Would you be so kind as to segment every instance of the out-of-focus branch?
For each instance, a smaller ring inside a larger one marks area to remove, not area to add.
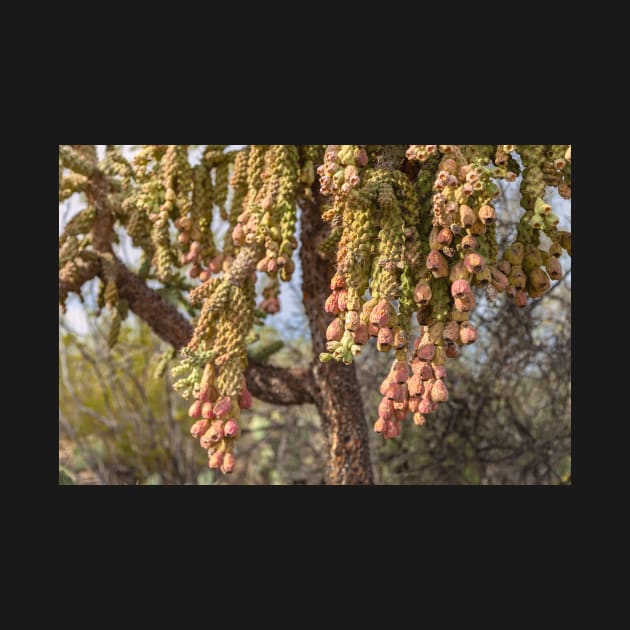
[[[116,283],[120,297],[126,299],[131,310],[149,325],[156,335],[177,349],[186,345],[193,334],[192,325],[178,310],[115,257],[111,257],[108,262],[114,270]],[[309,370],[281,368],[250,360],[246,375],[248,387],[254,396],[267,403],[286,405],[308,403],[314,402],[311,385],[312,376]],[[83,283],[97,276],[104,277],[103,257],[95,252],[86,252],[77,263],[78,272],[72,279],[60,271],[59,292],[66,295],[71,291],[79,292]]]
[[[301,369],[297,368],[291,369],[278,367],[260,363],[250,359],[246,375],[247,387],[254,396],[267,403],[285,405],[309,403],[315,402],[311,389],[312,375],[308,368]]]

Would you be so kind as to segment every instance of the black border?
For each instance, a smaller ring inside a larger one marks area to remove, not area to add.
[[[199,533],[217,523],[223,531],[231,530],[239,545],[251,537],[260,541],[291,538],[301,554],[310,545],[306,530],[325,538],[343,536],[350,556],[364,533],[373,550],[396,549],[404,537],[421,540],[428,544],[436,534],[474,546],[477,540],[503,540],[511,546],[527,543],[525,536],[553,528],[560,540],[571,526],[574,487],[497,486],[483,487],[377,486],[368,488],[216,486],[204,491],[202,487],[87,487],[57,485],[58,462],[45,439],[46,448],[40,464],[46,463],[32,482],[37,485],[57,484],[54,499],[56,516],[63,529],[76,536],[78,530],[112,532],[117,538],[135,530],[153,539],[156,532],[170,531],[169,537],[183,550],[195,548]],[[152,111],[148,104],[127,102],[129,108],[143,111],[131,118],[120,108],[86,111],[80,119],[81,108],[66,108],[55,125],[58,138],[78,142],[97,139],[143,140],[198,140],[200,133],[225,142],[335,139],[364,141],[367,135],[375,142],[405,138],[408,143],[423,135],[444,135],[457,142],[488,141],[489,136],[504,141],[505,129],[516,129],[510,140],[570,142],[576,128],[566,131],[556,125],[569,120],[550,120],[545,127],[527,117],[514,121],[515,107],[505,119],[488,110],[485,118],[477,118],[472,111],[430,113],[417,98],[370,96],[331,95],[324,87],[281,95],[274,91],[251,95],[244,103],[235,98],[221,106],[222,94],[216,94],[192,111],[183,113],[184,103],[166,99],[175,106]],[[53,267],[53,242],[47,229],[34,231],[44,240],[38,252],[51,255],[51,274]],[[42,170],[54,176],[55,144],[48,145]],[[34,193],[43,197],[41,207],[48,206],[56,186],[51,180],[50,187],[41,185]],[[572,468],[583,469],[584,461],[596,455],[589,449],[572,458]],[[574,436],[595,431],[593,417],[576,425]],[[572,216],[572,230],[578,233],[578,257],[580,249],[580,217]],[[236,104],[250,107],[246,116],[237,115]],[[572,327],[579,303],[572,294]],[[572,404],[576,415],[587,413],[585,406]],[[578,397],[592,390],[587,383],[577,390]],[[52,281],[38,284],[53,293],[55,285]],[[578,168],[586,153],[577,146]],[[50,423],[51,439],[57,440],[55,422]],[[298,552],[285,544],[282,554]],[[47,351],[42,353],[42,366],[47,364]],[[581,203],[585,186],[578,184]],[[485,106],[490,108],[493,99],[485,99]],[[50,295],[51,307],[58,297]],[[51,363],[57,350],[51,350]]]

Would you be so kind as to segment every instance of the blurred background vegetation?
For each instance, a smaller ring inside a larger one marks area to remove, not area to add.
[[[156,337],[144,323],[129,314],[115,348],[108,348],[109,320],[95,312],[96,282],[85,285],[81,301],[74,295],[68,303],[68,313],[59,315],[59,484],[323,484],[324,454],[318,415],[313,405],[282,407],[255,401],[251,410],[243,412],[242,436],[238,443],[238,464],[232,476],[215,475],[207,466],[207,454],[189,434],[188,405],[172,389],[170,370],[175,364],[169,346]],[[567,275],[545,296],[518,310],[503,294],[492,304],[480,293],[473,319],[479,330],[477,343],[461,348],[461,358],[447,362],[449,398],[420,428],[406,421],[401,438],[387,441],[371,431],[371,451],[376,484],[571,484],[571,288],[570,259],[565,255],[561,260]],[[257,358],[281,366],[306,365],[311,359],[309,331],[301,305],[299,267],[291,283],[283,286],[281,297],[283,311],[257,329],[259,340],[250,350]],[[379,354],[370,343],[356,363],[362,390],[362,402],[369,422],[375,420],[379,385],[389,369],[392,356]],[[504,186],[502,204],[496,205],[503,228],[499,236],[506,241],[515,234],[514,218],[518,216],[518,182]],[[570,225],[570,206],[558,197],[552,202],[564,225]],[[59,233],[77,209],[68,203],[60,205]],[[133,266],[133,253],[123,237],[117,254]]]
[[[172,391],[169,370],[160,375],[160,364],[169,357],[167,345],[156,338],[144,324],[129,319],[114,350],[107,348],[107,325],[91,315],[87,336],[69,332],[62,321],[59,346],[59,431],[60,483],[107,484],[322,484],[323,456],[318,414],[312,405],[281,407],[255,401],[252,410],[244,413],[246,419],[239,445],[239,466],[230,477],[216,477],[207,467],[207,455],[189,435],[188,404]],[[387,441],[371,433],[373,463],[378,484],[514,484],[569,483],[571,466],[570,329],[568,287],[557,285],[543,309],[538,301],[523,309],[497,304],[487,308],[483,318],[478,315],[480,334],[477,343],[466,348],[458,360],[448,362],[450,401],[440,407],[423,428],[406,422],[401,439]],[[286,343],[275,329],[266,327],[259,330],[261,339],[254,347],[260,357],[273,353],[266,359],[279,366],[306,364],[310,359],[309,343],[304,334]],[[372,419],[379,400],[378,385],[389,370],[389,360],[370,345],[357,364],[366,413]]]

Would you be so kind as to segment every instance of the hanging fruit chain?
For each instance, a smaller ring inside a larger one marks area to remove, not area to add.
[[[335,317],[326,330],[328,352],[319,355],[322,362],[335,360],[350,364],[370,337],[375,337],[378,351],[395,353],[395,359],[379,390],[382,396],[373,430],[389,439],[401,435],[402,421],[412,414],[414,423],[422,426],[431,412],[448,399],[445,366],[448,358],[458,357],[458,347],[475,342],[478,332],[469,319],[475,305],[474,286],[483,286],[490,301],[504,291],[521,307],[531,298],[541,297],[563,274],[558,260],[564,250],[571,254],[570,233],[558,230],[558,218],[543,198],[546,186],[555,186],[564,198],[570,198],[570,149],[569,145],[409,145],[405,153],[407,161],[421,166],[414,183],[398,168],[377,168],[379,145],[329,145],[318,171],[323,192],[332,197],[332,206],[323,216],[339,234],[337,264],[325,310]],[[518,152],[524,166],[521,188],[524,213],[519,223],[517,239],[500,258],[496,237],[496,211],[491,202],[501,193],[494,180],[514,181],[522,171],[513,153]],[[415,311],[421,334],[415,340],[409,340],[411,317]],[[540,230],[552,240],[548,252],[540,248]]]
[[[190,303],[202,306],[192,339],[183,352],[182,362],[173,372],[178,376],[189,370],[188,376],[179,380],[175,386],[186,397],[192,395],[195,399],[188,412],[194,421],[191,433],[209,453],[209,467],[229,474],[234,468],[234,444],[240,433],[239,423],[241,410],[251,408],[252,399],[243,376],[247,363],[247,346],[254,340],[251,333],[256,311],[256,271],[269,277],[258,310],[264,314],[273,314],[279,311],[279,280],[289,281],[295,268],[292,256],[296,246],[297,197],[300,187],[309,188],[315,179],[313,159],[317,159],[323,149],[315,146],[273,145],[251,145],[237,154],[230,181],[234,194],[229,212],[222,211],[222,216],[230,223],[222,253],[199,245],[194,262],[200,266],[200,256],[207,267],[199,266],[195,274],[204,282],[190,292]],[[195,226],[184,219],[178,226],[183,231]],[[193,240],[190,252],[198,241]],[[225,203],[226,193],[221,198]]]

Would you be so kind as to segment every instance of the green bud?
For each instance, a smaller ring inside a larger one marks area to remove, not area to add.
[[[515,265],[521,265],[522,263],[524,252],[524,248],[523,244],[519,242],[514,242],[506,251],[504,257],[510,264]]]
[[[495,198],[500,194],[500,190],[497,185],[493,182],[490,182],[490,183],[486,185],[485,190],[486,194],[491,198]],[[495,177],[502,177],[503,175],[496,174]]]
[[[478,285],[484,285],[492,281],[492,277],[490,267],[486,266],[479,272],[475,274],[475,279]]]
[[[526,272],[533,270],[534,268],[542,266],[544,262],[541,252],[538,248],[532,248],[525,256],[522,265],[523,270]]]
[[[544,221],[547,228],[556,228],[559,222],[559,217],[556,215],[552,213],[545,215]]]
[[[348,330],[345,330],[340,343],[346,351],[350,349],[354,342],[354,339],[352,335],[352,332]]]
[[[339,162],[345,166],[355,164],[354,145],[343,145],[338,154]]]
[[[333,180],[335,184],[339,187],[344,183],[344,172],[344,170],[337,171],[333,177]]]
[[[323,352],[319,354],[319,359],[321,363],[326,363],[332,360],[333,356],[332,355],[328,353]]]
[[[545,219],[540,215],[536,213],[532,216],[532,217],[529,222],[532,228],[538,230],[542,229],[545,224]]]
[[[535,214],[542,215],[542,216],[550,214],[552,210],[551,205],[545,202],[542,198],[538,197],[535,202],[534,209]]]

